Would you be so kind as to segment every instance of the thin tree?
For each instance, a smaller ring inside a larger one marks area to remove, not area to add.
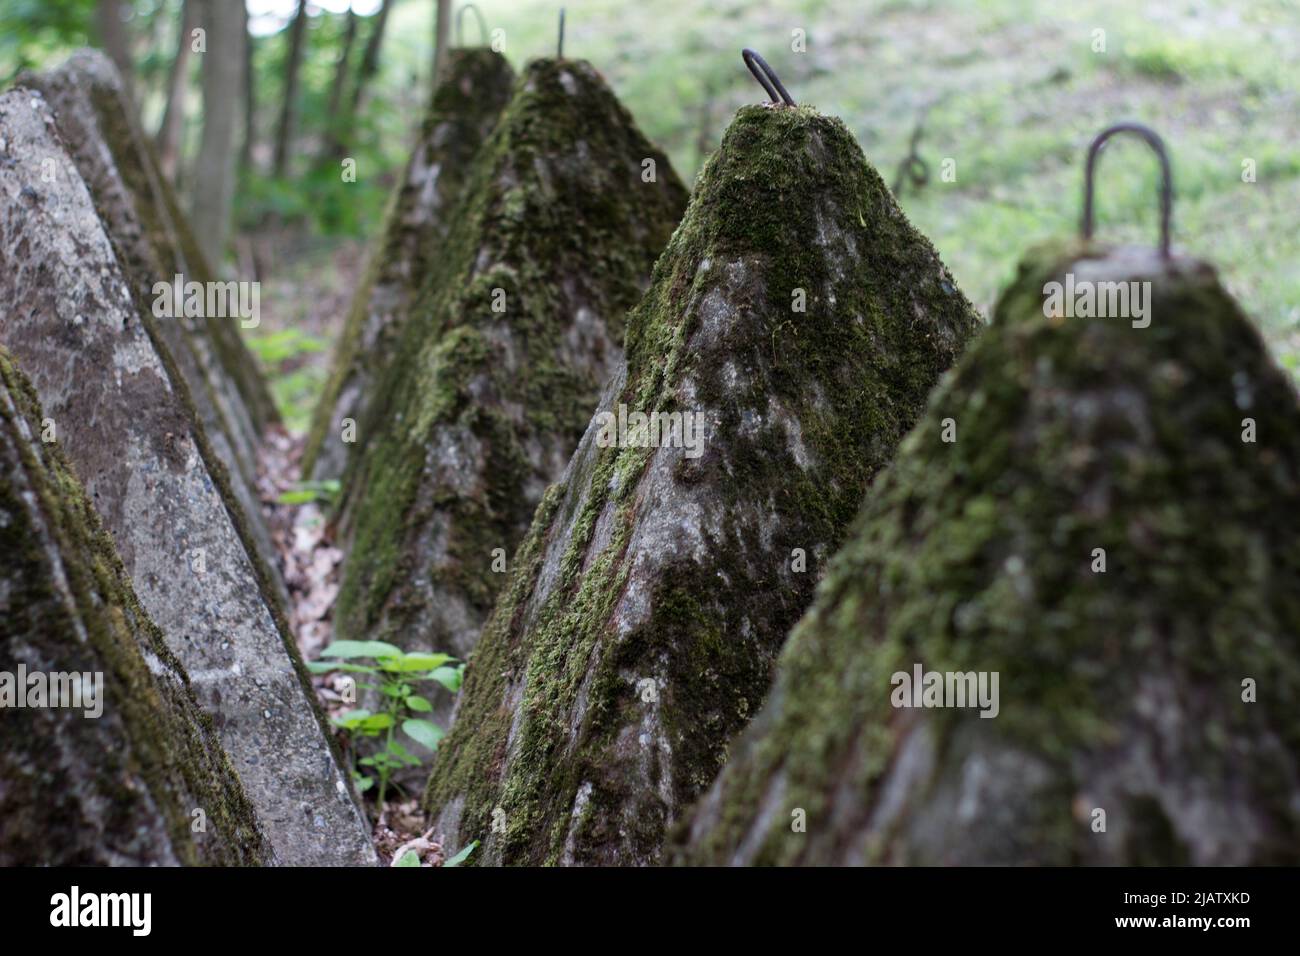
[[[165,175],[175,182],[181,136],[184,125],[188,84],[188,66],[193,43],[192,32],[198,25],[197,0],[183,0],[175,55],[169,71],[164,112],[156,137],[156,144],[161,167]]]
[[[292,136],[292,130],[299,75],[302,59],[307,18],[305,0],[298,0],[295,14],[290,27],[289,44],[289,53],[285,69],[284,90],[274,155],[274,171],[276,176],[283,176],[287,170],[288,157]]]
[[[374,19],[374,25],[368,39],[352,92],[346,115],[348,122],[344,129],[349,128],[356,115],[364,96],[364,90],[366,85],[378,71],[380,49],[382,45],[386,22],[391,6],[391,0],[384,0]]]
[[[326,131],[321,150],[322,160],[339,156],[342,152],[340,117],[339,111],[343,103],[349,74],[348,70],[358,31],[359,18],[349,4],[342,45],[335,65],[326,114]]]
[[[99,0],[96,9],[96,28],[100,45],[114,63],[121,75],[123,86],[129,97],[135,101],[135,76],[125,15],[129,8],[125,0]]]
[[[336,61],[329,99],[328,115],[333,116],[342,104],[344,91],[347,85],[348,69],[358,30],[359,18],[349,4],[346,19],[346,25],[342,45]]]
[[[451,26],[451,0],[436,0],[433,72],[433,86],[435,90],[441,80],[446,63],[446,51],[450,44]]]
[[[244,89],[245,97],[244,120],[244,135],[240,155],[240,170],[247,170],[251,168],[253,151],[256,141],[256,95],[254,61],[254,41],[248,29],[249,19],[246,5],[241,3],[244,14],[245,51],[244,62]]]
[[[228,236],[235,179],[236,137],[242,100],[244,45],[246,40],[244,4],[228,0],[202,0],[201,21],[206,32],[206,48],[202,54],[203,129],[192,185],[192,204],[193,224],[202,251],[214,269],[219,269]]]

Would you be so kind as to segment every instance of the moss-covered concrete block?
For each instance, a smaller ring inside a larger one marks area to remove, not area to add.
[[[504,56],[485,47],[449,50],[446,79],[438,86],[400,183],[391,197],[380,242],[375,246],[362,284],[355,294],[332,365],[331,375],[316,412],[303,455],[303,474],[319,480],[340,477],[369,432],[355,427],[364,417],[378,377],[393,364],[396,349],[423,282],[440,256],[451,224],[450,213],[462,190],[475,156],[497,122],[511,94],[515,73]]]
[[[762,704],[784,635],[808,605],[824,562],[840,543],[870,481],[920,414],[931,388],[980,324],[929,242],[912,227],[843,124],[812,109],[754,106],[739,112],[705,168],[685,218],[655,268],[652,286],[628,320],[626,371],[615,380],[562,479],[548,491],[468,670],[455,727],[440,748],[426,793],[436,828],[452,847],[482,839],[476,858],[487,863],[640,864],[658,861],[668,825],[716,776],[731,740]],[[634,413],[689,416],[703,428],[696,448],[683,438],[649,447],[609,426]]]
[[[218,279],[201,253],[169,182],[160,170],[152,146],[139,127],[114,65],[101,51],[81,49],[55,70],[20,75],[18,87],[39,90],[49,105],[66,147],[92,196],[134,300],[152,338],[185,381],[213,451],[228,474],[230,487],[244,512],[249,531],[282,592],[274,550],[263,519],[255,484],[258,443],[265,429],[280,420],[264,380],[241,337],[238,316],[154,317],[155,283],[173,284],[178,273],[185,281],[206,284]]]
[[[348,549],[335,616],[336,637],[385,639],[408,648],[431,648],[464,657],[469,653],[544,490],[563,470],[599,399],[600,389],[621,362],[625,312],[637,302],[685,206],[686,194],[664,155],[647,141],[596,71],[582,60],[539,60],[526,67],[498,124],[476,157],[445,237],[432,256],[390,367],[382,374],[360,429],[365,438],[345,475],[340,530]]]
[[[0,256],[7,266],[0,272],[0,343],[11,351],[32,381],[51,426],[114,542],[142,604],[189,675],[198,699],[213,721],[257,812],[258,823],[278,860],[287,863],[372,863],[376,860],[369,833],[326,732],[313,692],[284,621],[271,577],[250,541],[243,515],[206,438],[184,380],[150,335],[95,205],[59,135],[53,115],[39,91],[20,89],[0,96]]]
[[[1255,329],[1204,263],[1137,250],[1057,245],[1032,254],[999,304],[991,328],[970,349],[866,500],[864,511],[784,652],[771,698],[680,835],[679,860],[712,864],[1255,864],[1300,862],[1300,405],[1287,377],[1275,366]],[[980,717],[981,707],[906,708],[890,697],[916,667],[946,674],[998,674],[997,717]],[[1078,282],[1150,283],[1147,316],[1067,317],[1048,297],[1070,274]]]
[[[35,393],[4,350],[0,349],[0,574],[0,865],[249,865],[269,861],[269,849],[258,832],[254,810],[208,719],[193,700],[185,673],[137,601],[111,541],[56,444],[50,443]],[[51,692],[73,678],[91,694],[66,697]]]

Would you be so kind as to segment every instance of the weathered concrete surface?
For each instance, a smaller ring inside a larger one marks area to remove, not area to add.
[[[0,865],[96,865],[257,864],[268,860],[269,850],[257,829],[253,809],[207,717],[198,710],[184,672],[137,601],[113,546],[57,446],[42,441],[42,415],[31,387],[0,348],[0,630],[0,681],[14,682],[0,691]],[[29,683],[18,684],[20,668],[48,683],[56,675],[88,675],[92,698],[28,698]]]
[[[1275,367],[1257,333],[1205,264],[1179,259],[1167,268],[1150,252],[1058,246],[1032,256],[1002,300],[990,330],[971,348],[871,493],[852,535],[787,646],[771,698],[682,832],[680,860],[711,864],[1293,864],[1300,859],[1300,407],[1286,375]],[[1079,280],[1152,282],[1151,326],[1135,329],[1128,318],[1044,318],[1044,286],[1069,272]],[[981,719],[977,710],[894,708],[892,674],[925,671],[999,673],[999,716]],[[1245,679],[1257,681],[1257,703],[1243,702]],[[1255,420],[1256,441],[1242,442],[1245,418]],[[792,832],[793,812],[806,813],[806,832]],[[955,422],[955,442],[944,442],[945,419]]]
[[[664,155],[648,143],[594,69],[583,61],[538,60],[517,81],[510,105],[478,156],[399,345],[360,427],[368,437],[345,477],[340,532],[347,551],[335,617],[335,636],[385,640],[467,656],[506,574],[499,572],[525,532],[546,485],[561,474],[599,398],[600,389],[621,361],[625,311],[636,303],[685,206],[686,195]],[[647,159],[655,163],[654,181],[642,179]],[[437,719],[445,719],[450,703],[441,694]]]
[[[511,94],[515,74],[504,56],[489,49],[456,49],[448,52],[447,77],[438,87],[402,179],[390,202],[382,237],[372,254],[366,276],[355,296],[333,363],[331,376],[315,416],[303,457],[303,474],[318,480],[342,477],[350,457],[368,437],[368,431],[357,430],[349,443],[342,438],[346,421],[363,422],[377,377],[392,365],[395,351],[425,277],[432,273],[450,228],[449,212],[462,191],[476,154],[495,126]]]
[[[151,146],[139,128],[113,63],[99,50],[81,50],[59,68],[41,74],[22,74],[17,86],[40,90],[53,111],[61,135],[94,201],[131,292],[142,314],[152,313],[155,282],[172,283],[178,273],[188,281],[206,283],[217,278],[203,258],[167,179],[161,174]],[[230,485],[245,514],[261,556],[275,575],[277,588],[285,594],[255,489],[258,444],[264,429],[279,419],[258,366],[241,339],[238,317],[179,317],[150,322],[150,333],[182,374],[214,453],[229,473]]]
[[[31,379],[78,477],[115,542],[139,599],[188,673],[200,703],[209,712],[257,810],[259,824],[281,863],[374,863],[368,829],[328,740],[318,708],[275,598],[270,575],[249,543],[243,516],[213,458],[181,376],[154,347],[88,192],[58,135],[51,111],[37,91],[19,90],[0,96],[0,253],[6,265],[0,272],[0,342],[11,351]],[[52,168],[53,182],[42,181],[42,172]]]
[[[658,860],[668,824],[711,782],[725,758],[728,742],[764,701],[774,658],[789,628],[808,605],[823,562],[839,544],[873,476],[923,409],[927,393],[980,323],[928,241],[913,229],[842,123],[807,109],[741,109],[703,172],[686,216],[656,267],[652,286],[628,321],[626,373],[607,392],[601,412],[685,413],[705,423],[698,457],[686,447],[610,447],[598,414],[560,482],[547,493],[469,668],[453,733],[443,742],[429,782],[427,803],[450,847],[482,839],[476,858],[485,863],[642,864]]]

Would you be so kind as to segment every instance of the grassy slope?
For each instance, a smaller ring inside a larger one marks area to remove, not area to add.
[[[933,102],[920,148],[931,169],[931,183],[918,195],[906,190],[901,202],[910,219],[930,237],[968,295],[986,313],[1025,249],[1037,240],[1074,232],[1080,210],[1083,155],[1090,137],[1108,123],[1130,118],[1150,123],[1167,138],[1176,167],[1175,241],[1213,261],[1294,374],[1300,368],[1300,236],[1292,226],[1300,195],[1300,157],[1290,148],[1300,137],[1300,15],[1293,0],[1163,0],[1135,5],[1129,0],[1081,0],[1067,5],[1016,0],[892,0],[780,0],[762,5],[732,0],[670,0],[653,6],[618,0],[586,0],[569,8],[566,52],[593,60],[654,142],[662,146],[689,183],[698,168],[702,103],[712,85],[713,108],[705,141],[712,150],[736,107],[763,97],[740,63],[739,47],[753,45],[773,64],[796,99],[843,118],[888,180],[903,156],[920,111]],[[1137,143],[1119,142],[1102,169],[1100,220],[1106,238],[1147,240],[1155,235],[1154,164]],[[556,4],[549,0],[484,0],[488,26],[506,29],[506,54],[518,63],[554,48]],[[394,15],[410,29],[395,31],[394,60],[417,56],[428,35],[426,5],[409,5]],[[957,161],[957,182],[939,182],[940,162],[947,156]],[[1249,156],[1257,163],[1257,183],[1241,182],[1241,162]],[[807,53],[790,52],[791,30],[807,31]],[[1106,30],[1106,53],[1092,52],[1094,29]]]
[[[763,98],[738,57],[741,45],[755,46],[775,65],[796,99],[844,119],[872,161],[891,182],[920,115],[932,103],[919,149],[931,169],[931,183],[919,194],[906,189],[900,203],[913,223],[929,236],[976,307],[987,313],[1024,250],[1039,240],[1074,233],[1080,211],[1083,155],[1090,137],[1108,123],[1131,118],[1148,122],[1165,136],[1173,153],[1176,186],[1175,241],[1217,264],[1225,283],[1263,328],[1285,367],[1300,376],[1300,234],[1292,227],[1300,196],[1300,108],[1300,14],[1293,0],[1150,0],[1081,0],[1067,5],[1024,0],[784,0],[760,5],[733,0],[671,0],[651,5],[622,0],[586,0],[569,6],[566,52],[595,62],[651,140],[663,147],[688,183],[738,107]],[[1154,164],[1139,144],[1120,140],[1101,167],[1100,224],[1106,239],[1149,241],[1155,236]],[[424,77],[430,57],[432,4],[402,4],[393,12],[377,94],[397,104],[410,94],[412,71]],[[488,26],[506,30],[506,54],[516,65],[554,51],[557,5],[551,0],[483,0]],[[309,412],[314,383],[300,378],[280,393]],[[796,27],[807,31],[807,53],[791,53],[789,36]],[[957,181],[944,184],[938,175],[943,158],[956,160]],[[1241,182],[1242,158],[1257,161],[1257,183]],[[1106,30],[1106,53],[1093,53],[1093,30]],[[467,17],[467,36],[476,40],[476,25]]]

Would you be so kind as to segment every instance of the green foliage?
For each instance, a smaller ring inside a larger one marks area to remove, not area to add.
[[[398,147],[394,152],[381,147],[382,134],[374,117],[364,116],[358,118],[347,153],[338,160],[299,155],[299,162],[307,168],[291,169],[287,177],[279,178],[264,171],[246,171],[241,182],[241,191],[237,205],[237,224],[243,231],[254,231],[268,221],[305,226],[319,234],[339,236],[360,236],[372,231],[381,218],[382,209],[402,160],[402,139],[396,139]],[[343,159],[355,161],[356,181],[344,181]],[[300,135],[310,136],[313,131],[309,125]]]
[[[444,862],[442,867],[456,867],[462,864],[471,854],[479,844],[479,840],[474,840],[455,855]]]
[[[22,68],[37,68],[66,53],[70,48],[82,45],[89,41],[96,2],[92,0],[6,0],[0,7],[0,88],[5,87]]]
[[[274,399],[287,427],[293,431],[300,431],[309,419],[323,383],[324,372],[320,364],[309,361],[310,357],[327,349],[329,344],[325,339],[302,331],[295,327],[244,333],[244,341],[257,360],[270,385]]]
[[[382,748],[359,758],[354,751],[353,780],[363,794],[377,785],[377,806],[381,813],[392,775],[404,767],[419,767],[425,760],[395,737],[397,729],[423,748],[434,752],[445,731],[433,722],[415,715],[429,712],[433,709],[427,698],[416,693],[418,683],[435,681],[454,691],[459,685],[463,662],[451,667],[455,659],[444,653],[408,652],[382,641],[336,641],[324,649],[321,657],[334,659],[310,662],[307,668],[313,673],[322,674],[337,671],[367,675],[374,683],[358,683],[357,687],[377,692],[380,702],[378,712],[361,707],[332,718],[334,724],[354,737],[382,739]],[[453,688],[448,672],[455,675]]]
[[[303,481],[297,482],[292,490],[281,493],[276,500],[281,504],[296,505],[311,503],[319,501],[327,505],[336,500],[340,490],[340,482],[336,479],[318,481]]]

